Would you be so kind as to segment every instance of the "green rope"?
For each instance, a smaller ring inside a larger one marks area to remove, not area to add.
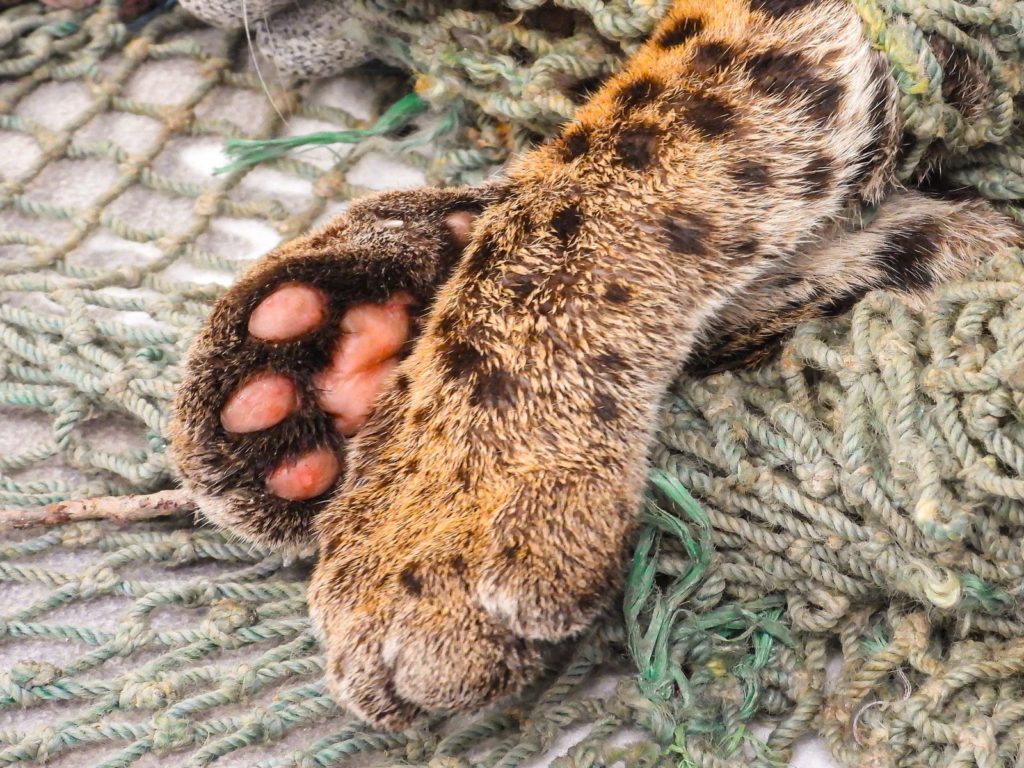
[[[225,149],[234,162],[216,170],[217,174],[228,173],[250,167],[268,160],[279,158],[294,148],[334,144],[357,144],[371,137],[386,136],[399,131],[427,109],[428,105],[417,94],[408,94],[397,101],[383,113],[373,126],[367,129],[333,132],[322,132],[295,137],[255,140],[231,139],[226,142]]]

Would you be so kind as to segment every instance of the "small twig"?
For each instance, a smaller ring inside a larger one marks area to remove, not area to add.
[[[170,490],[144,495],[97,497],[88,499],[63,501],[32,509],[0,509],[0,530],[28,527],[38,525],[49,526],[71,521],[94,519],[112,520],[121,523],[135,522],[155,518],[169,516],[195,510],[196,506],[191,496],[184,490]]]

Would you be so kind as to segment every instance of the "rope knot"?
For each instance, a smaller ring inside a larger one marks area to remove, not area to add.
[[[668,708],[663,704],[653,700],[641,691],[635,679],[629,678],[621,681],[617,687],[617,696],[622,703],[629,708],[633,720],[641,727],[651,733],[658,743],[665,745],[672,744],[677,724]]]
[[[42,661],[25,660],[15,664],[10,668],[9,676],[13,684],[23,688],[29,688],[39,686],[49,685],[55,682],[63,676],[63,671],[58,667],[48,662]]]
[[[254,722],[259,729],[265,740],[272,741],[280,740],[284,736],[286,726],[282,717],[276,712],[269,710],[262,710],[255,715]]]
[[[158,112],[167,129],[175,133],[180,133],[187,130],[192,120],[192,114],[189,109],[175,105],[166,105],[159,108]]]
[[[521,732],[524,734],[532,734],[537,743],[541,745],[550,745],[558,735],[561,728],[560,723],[554,720],[548,719],[542,720],[536,717],[525,719],[521,722]]]
[[[100,540],[106,533],[98,522],[92,521],[83,521],[78,523],[62,526],[59,531],[61,545],[67,548],[83,548],[94,544]],[[102,495],[100,494],[86,494],[90,495]]]
[[[139,620],[135,619],[127,619],[120,624],[114,638],[111,642],[111,646],[117,649],[117,653],[122,656],[128,656],[137,649],[144,647],[151,641],[155,633]]]
[[[253,694],[259,690],[259,678],[256,669],[248,664],[240,664],[232,677],[225,681],[221,688],[224,694],[232,701],[236,701]]]
[[[215,189],[211,189],[198,196],[193,205],[193,209],[196,215],[204,217],[212,217],[218,215],[220,208],[220,197],[221,193]]]
[[[259,619],[253,605],[230,599],[218,599],[213,602],[202,625],[202,630],[213,636],[224,638],[242,627],[254,624]]]
[[[195,742],[196,734],[190,722],[183,717],[164,714],[158,714],[151,719],[153,749],[158,755],[181,748]]]
[[[127,265],[123,265],[111,271],[112,275],[120,287],[125,288],[138,288],[141,284],[147,273],[142,269],[138,267]]]
[[[103,564],[99,564],[84,571],[79,581],[79,593],[82,598],[89,598],[112,591],[121,581],[117,573],[110,567]]]
[[[178,566],[192,562],[198,559],[198,555],[194,538],[190,536],[188,531],[182,530],[174,531],[167,539],[166,544],[171,551],[168,557],[169,565]]]
[[[97,330],[95,324],[87,317],[79,315],[66,324],[62,330],[62,336],[64,343],[68,348],[73,349],[92,343],[97,337]]]
[[[438,741],[436,736],[427,729],[420,726],[415,725],[403,732],[403,736],[406,738],[405,747],[406,760],[412,763],[421,763],[435,751]]]
[[[978,759],[978,765],[986,765],[995,760],[999,751],[996,739],[996,729],[991,718],[980,715],[976,715],[965,725],[957,729],[956,734],[957,741],[962,752],[975,755]]]
[[[803,465],[797,465],[794,472],[801,484],[802,490],[812,497],[818,499],[824,499],[836,492],[837,486],[835,475],[836,467],[831,461],[823,458],[815,462]]]
[[[136,708],[143,709],[162,709],[166,707],[178,698],[179,693],[176,685],[168,679],[159,680],[149,680],[131,676],[122,689],[119,696],[119,706],[124,709]]]

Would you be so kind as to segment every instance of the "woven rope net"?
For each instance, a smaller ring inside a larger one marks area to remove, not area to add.
[[[1020,614],[1024,531],[1024,259],[1019,252],[995,253],[971,279],[941,289],[925,312],[911,311],[890,294],[873,293],[842,320],[802,327],[775,362],[761,369],[678,382],[672,393],[622,610],[567,650],[567,659],[521,699],[484,712],[436,719],[401,734],[373,733],[338,710],[321,686],[322,662],[306,616],[303,585],[311,564],[251,549],[180,518],[121,527],[93,522],[0,533],[0,765],[49,761],[58,765],[428,765],[434,768],[494,765],[764,766],[786,764],[798,739],[816,731],[840,761],[851,766],[1010,766],[1024,761],[1024,617]],[[106,0],[94,11],[48,13],[29,3],[0,14],[0,168],[0,506],[32,505],[80,496],[154,490],[168,484],[163,435],[182,351],[224,283],[253,257],[339,210],[373,178],[366,162],[397,158],[434,180],[474,179],[513,149],[570,116],[574,101],[648,32],[666,3],[636,0],[487,3],[489,10],[413,0],[350,3],[377,28],[433,109],[408,135],[372,138],[352,148],[296,154],[256,169],[209,175],[224,140],[367,127],[376,117],[345,110],[359,92],[382,109],[408,90],[408,78],[379,70],[292,90],[264,87],[241,35],[197,28],[174,10],[127,27],[116,22],[116,3]],[[904,92],[904,114],[917,143],[906,156],[905,177],[928,148],[946,153],[952,173],[1011,210],[1022,193],[1023,146],[1013,123],[1021,82],[1022,4],[855,0],[870,39],[888,54]],[[941,72],[923,39],[926,32],[943,34],[987,67],[997,88],[992,113],[969,122],[941,99]]]

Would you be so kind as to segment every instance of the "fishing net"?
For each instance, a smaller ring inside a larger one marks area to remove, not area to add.
[[[843,319],[801,327],[776,361],[760,369],[676,383],[663,427],[640,537],[621,609],[570,648],[546,678],[520,699],[482,712],[426,721],[401,734],[375,733],[338,710],[320,683],[323,663],[305,616],[304,587],[311,563],[249,548],[181,517],[122,526],[93,522],[0,532],[0,764],[45,762],[56,765],[421,765],[439,768],[491,765],[785,765],[799,739],[816,732],[848,766],[1010,766],[1024,762],[1024,627],[1019,607],[1024,551],[1024,257],[998,252],[970,279],[941,289],[925,312],[910,310],[888,293],[871,294]],[[117,3],[104,0],[95,10],[54,12],[28,3],[0,13],[0,506],[28,506],[74,497],[155,490],[169,483],[163,437],[182,352],[224,284],[253,258],[338,211],[368,187],[478,178],[509,152],[564,120],[584,93],[647,33],[666,3],[625,2],[345,3],[390,43],[388,61],[414,73],[412,101],[408,73],[380,66],[290,90],[253,68],[245,34],[199,27],[172,8],[126,26],[117,20]],[[1013,123],[1020,84],[1021,4],[857,1],[869,37],[893,62],[912,136],[904,176],[926,152],[944,151],[952,174],[1015,211],[1024,151]],[[967,119],[942,100],[941,71],[924,40],[923,32],[942,33],[987,68],[996,94],[989,113]],[[288,139],[287,149],[320,132],[346,141],[215,174],[225,139]]]

